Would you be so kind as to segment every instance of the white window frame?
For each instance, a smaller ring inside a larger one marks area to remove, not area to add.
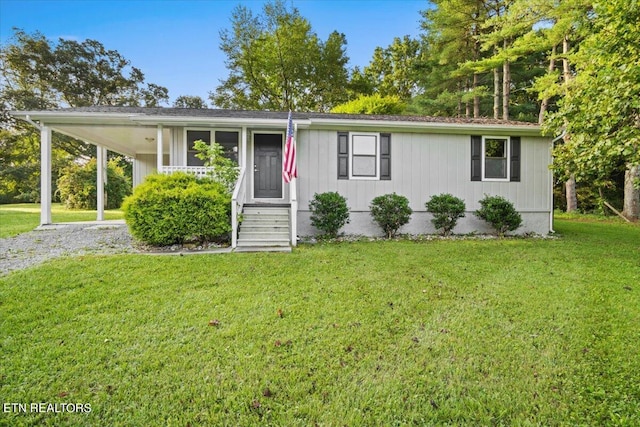
[[[188,131],[208,131],[210,134],[210,142],[215,140],[215,131],[238,132],[238,142],[237,146],[238,154],[238,162],[240,165],[241,155],[242,133],[242,129],[236,128],[221,128],[199,127],[185,127],[183,130],[183,154],[184,158],[185,166],[187,166],[188,160],[188,141],[187,139]],[[211,135],[212,132],[214,135]]]
[[[349,135],[349,180],[380,180],[380,157],[381,153],[380,140],[381,140],[380,133],[364,132],[350,132]],[[354,137],[358,136],[373,136],[376,138],[375,147],[375,167],[376,171],[375,175],[369,176],[353,175],[353,158],[358,155],[354,153]]]
[[[481,165],[482,181],[493,182],[510,182],[510,176],[511,142],[509,136],[482,136],[481,159]],[[506,144],[505,150],[506,162],[506,178],[487,178],[485,169],[486,159],[486,145],[485,143],[487,139],[495,139],[504,140]]]

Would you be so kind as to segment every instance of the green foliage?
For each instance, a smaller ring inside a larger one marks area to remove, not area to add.
[[[40,134],[32,127],[23,127],[9,130],[0,129],[0,203],[31,202],[38,202],[40,198]],[[60,148],[59,140],[54,137],[54,143],[52,149],[52,176],[58,176],[63,168],[71,164],[72,158],[69,154]],[[57,190],[55,180],[52,186],[52,194],[55,195]]]
[[[379,94],[374,94],[372,95],[361,95],[356,99],[343,104],[338,105],[330,110],[332,113],[359,114],[397,115],[402,113],[404,109],[404,105],[398,96],[382,96]]]
[[[173,107],[176,108],[203,109],[207,109],[208,107],[205,100],[199,96],[182,95],[178,96],[174,102]]]
[[[311,212],[311,222],[313,226],[322,231],[325,236],[331,238],[336,237],[339,231],[345,224],[349,223],[349,209],[347,205],[347,200],[337,192],[326,192],[321,194],[315,193],[313,199],[309,204],[309,208]]]
[[[264,3],[262,14],[254,15],[249,7],[240,5],[235,8],[231,19],[232,29],[222,30],[220,48],[227,57],[226,63],[230,76],[209,96],[214,105],[224,108],[259,110],[327,111],[333,106],[346,100],[347,95],[344,89],[347,85],[348,75],[346,67],[348,60],[345,54],[346,39],[343,34],[332,32],[324,42],[312,30],[309,21],[301,16],[296,8],[289,9],[283,0],[275,0]]]
[[[640,19],[640,3],[621,0],[612,0],[605,2],[595,2],[591,31],[570,58],[576,69],[575,77],[566,87],[566,94],[558,103],[558,111],[550,115],[545,127],[547,134],[558,134],[562,128],[568,137],[554,151],[554,169],[558,175],[573,174],[578,182],[604,182],[621,167],[631,173],[634,165],[640,164],[640,127],[638,123],[640,112],[640,47],[638,41],[638,23]],[[625,207],[632,205],[631,200],[640,196],[630,186],[625,193]],[[625,213],[637,219],[639,214],[636,208]]]
[[[432,196],[425,204],[428,212],[432,213],[434,218],[431,220],[436,229],[442,229],[442,233],[446,236],[450,235],[456,224],[458,219],[464,217],[466,207],[463,200],[447,193]]]
[[[212,168],[210,174],[212,180],[220,183],[226,188],[229,193],[232,193],[238,178],[239,173],[238,166],[235,162],[224,155],[224,147],[216,142],[209,144],[201,140],[194,141],[194,148],[197,152],[196,157],[204,161],[204,166]]]
[[[81,165],[74,163],[62,170],[61,175],[57,182],[61,202],[69,209],[96,209],[97,201],[97,162],[95,158],[85,164]],[[105,191],[105,209],[115,209],[120,207],[125,197],[131,194],[131,182],[125,175],[124,170],[118,164],[118,159],[114,158],[107,161],[107,173]]]
[[[12,109],[44,109],[65,106],[75,107],[99,105],[133,105],[158,106],[168,100],[168,92],[166,88],[153,84],[145,84],[143,73],[115,50],[108,50],[97,40],[85,40],[80,42],[69,39],[60,39],[56,42],[52,42],[39,33],[29,34],[17,28],[9,44],[4,45],[0,51],[3,76],[8,80],[2,89],[2,100]]]
[[[373,199],[370,205],[370,213],[374,219],[382,229],[388,238],[393,238],[401,227],[409,222],[413,210],[409,206],[409,200],[405,197],[395,193],[379,196]]]
[[[493,196],[485,195],[485,197],[479,201],[481,208],[474,213],[479,218],[484,220],[493,226],[501,238],[508,231],[513,231],[520,227],[522,223],[521,215],[517,212],[513,204],[508,200],[500,196]]]
[[[394,37],[393,43],[386,48],[376,47],[371,62],[364,69],[364,78],[371,83],[375,93],[385,97],[393,97],[403,101],[409,100],[417,91],[418,65],[421,58],[421,42],[405,35],[402,39],[398,37]]]
[[[198,179],[192,175],[184,173],[175,173],[171,175],[156,174],[148,176],[145,181],[136,188],[132,196],[128,197],[123,204],[125,219],[133,236],[146,243],[159,246],[194,241],[202,242],[214,241],[226,236],[231,229],[231,197],[222,184],[206,179]]]

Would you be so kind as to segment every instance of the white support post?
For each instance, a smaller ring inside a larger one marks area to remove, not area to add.
[[[157,129],[157,171],[158,173],[162,173],[163,165],[163,126],[162,124],[158,124]]]
[[[240,168],[244,167],[249,171],[248,164],[249,156],[247,151],[248,141],[248,134],[247,127],[243,125],[241,135],[240,150],[238,159],[239,159],[238,165]],[[254,169],[249,169],[252,170]]]
[[[106,150],[103,146],[98,145],[97,148],[97,221],[104,221],[105,199],[105,182],[106,160],[107,155]]]
[[[51,208],[52,198],[51,200],[52,180],[51,174],[52,150],[51,144],[52,142],[52,133],[51,128],[42,124],[41,129],[41,190],[40,194],[41,204],[41,213],[40,224],[43,225],[52,223]]]

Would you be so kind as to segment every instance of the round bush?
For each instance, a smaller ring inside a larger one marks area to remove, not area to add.
[[[405,197],[395,193],[379,196],[373,199],[369,209],[374,219],[382,229],[387,237],[391,238],[395,236],[400,227],[408,223],[412,214],[412,210],[409,206],[409,200]]]
[[[311,212],[311,221],[312,225],[322,232],[324,236],[332,238],[337,236],[339,231],[345,224],[349,223],[349,210],[346,199],[337,192],[326,192],[321,194],[315,193],[313,199],[309,204],[309,208]]]
[[[90,161],[83,165],[73,164],[63,169],[57,184],[61,202],[69,209],[86,209],[95,210],[97,207],[97,162],[94,157]],[[106,209],[116,209],[121,206],[125,197],[131,194],[131,182],[125,175],[123,168],[119,166],[117,159],[112,159],[107,162],[107,176],[105,190],[105,205]]]
[[[176,173],[171,175],[151,175],[124,201],[123,208],[125,219],[133,236],[146,243],[159,246],[190,242],[203,242],[214,241],[227,236],[231,229],[231,196],[222,184],[206,179],[198,179],[193,175],[182,173]]]
[[[522,223],[521,215],[517,211],[511,202],[504,198],[499,196],[490,196],[486,195],[483,199],[479,201],[481,208],[475,212],[475,215],[491,224],[501,238],[508,231],[513,231],[520,227]]]
[[[458,219],[464,217],[466,207],[463,200],[447,193],[432,196],[430,200],[425,205],[428,212],[432,213],[433,217],[431,221],[434,225],[436,229],[442,229],[443,236],[448,236],[456,225]]]

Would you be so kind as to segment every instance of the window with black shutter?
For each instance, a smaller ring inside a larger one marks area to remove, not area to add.
[[[337,171],[338,179],[386,180],[391,180],[391,134],[387,133],[355,132],[338,132],[337,147]]]
[[[501,181],[520,182],[521,178],[521,138],[516,136],[509,137],[497,136],[487,136],[471,135],[471,181]]]

